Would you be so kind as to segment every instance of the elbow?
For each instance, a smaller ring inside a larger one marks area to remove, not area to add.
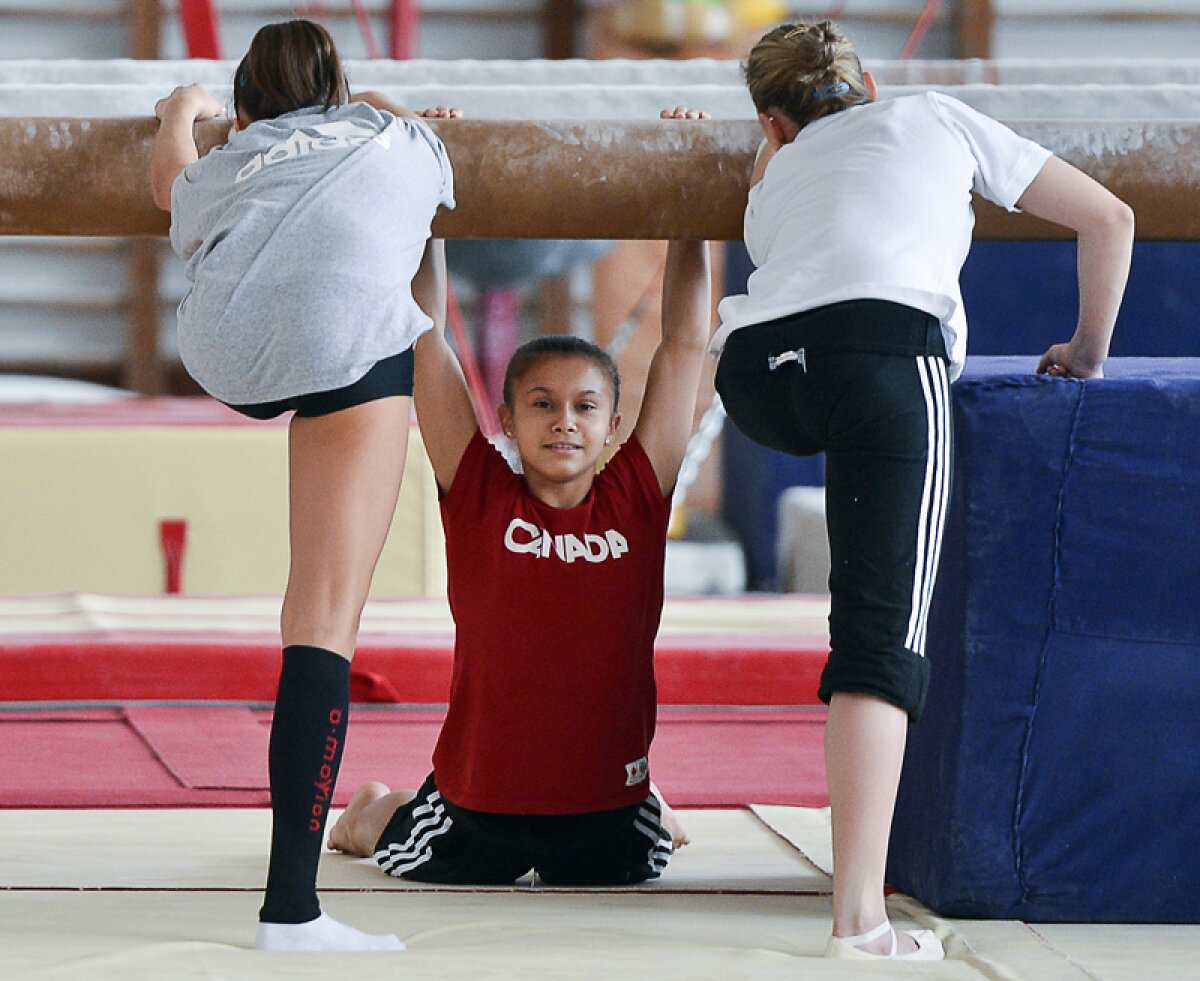
[[[1093,246],[1127,251],[1132,249],[1135,227],[1135,216],[1131,206],[1112,195],[1103,207],[1093,209],[1084,223],[1080,224],[1077,230],[1080,242],[1089,241]]]
[[[1099,229],[1113,238],[1132,241],[1134,236],[1135,226],[1135,215],[1133,209],[1123,201],[1114,196],[1108,206],[1098,217],[1097,225]]]
[[[1121,203],[1121,217],[1122,225],[1131,242],[1135,234],[1136,220],[1135,213],[1131,206],[1122,201]]]
[[[168,189],[165,194],[156,185],[152,190],[153,201],[158,208],[169,213],[171,209],[170,193]]]
[[[152,198],[156,206],[164,211],[171,212],[171,197],[174,175],[159,159],[153,159],[149,171],[149,181]]]

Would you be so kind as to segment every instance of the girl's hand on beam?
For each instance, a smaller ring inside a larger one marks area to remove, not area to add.
[[[187,86],[177,86],[170,95],[158,101],[155,106],[155,115],[160,120],[164,120],[169,115],[182,117],[193,121],[218,117],[225,114],[225,107],[208,93],[201,84],[192,84]]]
[[[350,96],[350,102],[364,102],[379,110],[389,112],[397,116],[414,119],[431,118],[459,118],[463,115],[461,109],[442,106],[431,109],[416,111],[405,108],[380,91],[369,90],[355,93]]]
[[[700,110],[693,110],[683,106],[677,106],[673,109],[665,108],[660,111],[660,118],[665,119],[709,119],[710,115],[706,111]]]
[[[224,116],[224,107],[199,84],[175,87],[171,94],[156,103],[155,112],[160,124],[151,152],[150,179],[153,199],[158,207],[165,211],[171,211],[171,189],[174,181],[182,171],[199,157],[193,129],[195,121]]]

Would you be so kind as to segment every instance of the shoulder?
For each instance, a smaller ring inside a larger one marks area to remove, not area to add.
[[[606,468],[614,466],[622,470],[636,470],[650,466],[649,458],[637,435],[634,431],[617,449],[606,464]]]
[[[928,108],[928,112],[935,116],[939,122],[956,133],[968,136],[972,139],[982,136],[996,138],[1011,131],[1006,125],[956,98],[937,91],[930,91],[913,98],[919,98]]]
[[[508,483],[522,483],[512,464],[501,448],[490,440],[477,428],[463,452],[450,487],[443,493],[446,499],[468,496],[480,496],[489,485],[495,485],[498,480]]]
[[[463,456],[460,465],[460,473],[463,463],[478,469],[493,469],[504,472],[513,472],[500,447],[487,438],[481,430],[476,429],[463,452]]]
[[[635,432],[618,448],[597,477],[597,483],[604,487],[619,488],[626,494],[662,501],[664,497],[652,463]]]
[[[396,122],[397,117],[385,110],[379,109],[365,101],[354,101],[325,110],[321,115],[323,122],[345,122],[380,132]]]
[[[945,122],[949,122],[983,116],[979,112],[957,98],[938,91],[928,91],[908,98],[921,105],[924,110],[934,115]]]

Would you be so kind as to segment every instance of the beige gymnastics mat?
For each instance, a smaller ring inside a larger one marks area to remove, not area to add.
[[[266,809],[187,809],[158,811],[0,810],[0,883],[9,887],[65,889],[177,889],[258,891],[264,883],[271,817]],[[684,812],[684,821],[693,841],[677,853],[662,880],[635,888],[648,891],[828,893],[831,880],[795,848],[746,810],[697,810]],[[387,876],[372,862],[326,851],[318,876],[321,890],[425,891],[449,888],[424,886]]]
[[[760,821],[793,846],[811,864],[827,876],[833,876],[833,859],[829,808],[807,808],[752,804],[750,809]]]
[[[635,977],[696,981],[751,979],[921,978],[954,981],[1178,981],[1200,977],[1200,927],[1031,926],[1015,922],[941,920],[905,896],[889,899],[892,918],[900,926],[920,925],[938,931],[950,956],[944,963],[900,964],[825,961],[819,957],[829,930],[828,878],[800,855],[804,849],[818,856],[829,830],[826,812],[772,807],[749,811],[683,811],[696,843],[682,850],[663,884],[645,889],[593,890],[412,888],[345,857],[327,855],[320,874],[326,911],[371,933],[396,932],[410,948],[404,953],[303,955],[258,953],[248,949],[254,930],[270,818],[263,810],[0,811],[0,978],[161,979],[393,978],[416,979],[619,979]]]
[[[175,892],[41,892],[0,892],[0,915],[5,916],[5,942],[0,945],[0,978],[65,978],[104,981],[203,979],[387,978],[408,981],[476,981],[482,979],[614,981],[641,978],[663,981],[713,981],[793,979],[915,978],[975,981],[988,977],[967,961],[946,961],[926,970],[862,969],[851,963],[820,960],[828,928],[828,899],[777,894],[564,893],[522,892],[338,893],[324,896],[323,907],[332,915],[373,933],[395,932],[409,946],[406,952],[357,954],[266,954],[244,949],[251,943],[259,898],[251,893]]]

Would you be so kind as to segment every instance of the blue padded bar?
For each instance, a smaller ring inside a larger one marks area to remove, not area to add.
[[[1051,921],[1200,923],[1200,359],[1112,359],[1105,378],[1083,382],[1035,377],[1033,358],[973,358],[955,388],[956,453],[953,497],[926,646],[933,673],[925,717],[911,729],[891,842],[888,881],[942,915]]]

